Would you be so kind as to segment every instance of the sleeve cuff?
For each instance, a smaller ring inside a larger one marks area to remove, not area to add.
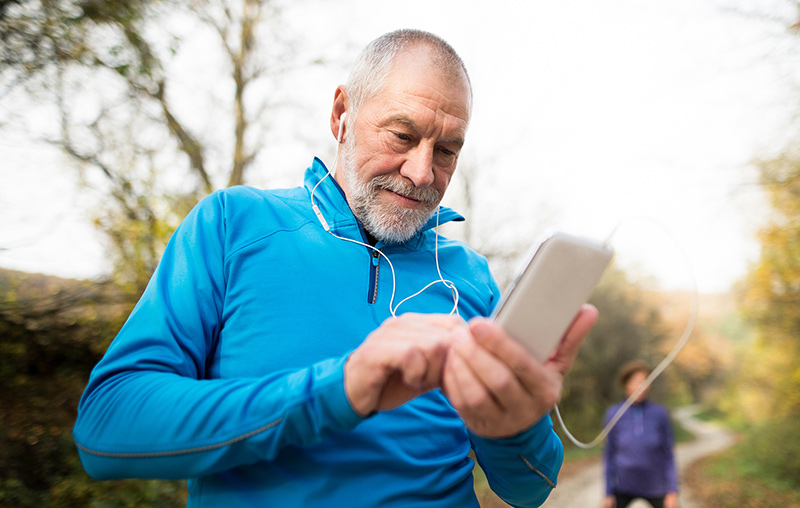
[[[346,393],[344,379],[344,366],[348,356],[315,365],[315,378],[322,386],[318,396],[318,402],[326,421],[330,422],[330,430],[336,432],[345,432],[351,430],[363,421],[367,419],[372,415],[364,417],[357,413],[351,405]]]
[[[501,439],[485,438],[470,432],[470,437],[475,447],[481,449],[481,454],[486,462],[503,461],[513,457],[525,463],[527,467],[545,479],[554,487],[563,461],[563,446],[560,440],[553,430],[552,420],[548,414],[532,427],[513,437]]]

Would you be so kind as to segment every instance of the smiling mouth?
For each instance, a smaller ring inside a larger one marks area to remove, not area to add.
[[[383,190],[384,190],[402,199],[403,200],[412,202],[417,204],[422,203],[422,201],[408,195],[404,194],[398,192],[384,187]]]
[[[394,199],[406,206],[416,208],[420,206],[430,207],[438,204],[440,197],[439,193],[434,187],[416,187],[394,177],[388,175],[384,175],[373,179],[372,183],[373,189],[378,191],[382,190],[394,195]]]

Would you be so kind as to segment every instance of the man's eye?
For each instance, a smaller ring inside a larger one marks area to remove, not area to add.
[[[397,137],[398,138],[403,141],[409,141],[411,140],[411,136],[407,134],[399,132],[394,133]]]

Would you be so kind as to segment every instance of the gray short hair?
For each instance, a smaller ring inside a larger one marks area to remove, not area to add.
[[[464,80],[468,86],[470,101],[469,107],[471,110],[472,88],[466,68],[461,58],[449,44],[438,36],[424,31],[412,29],[402,29],[382,35],[368,44],[358,57],[345,84],[350,102],[350,115],[349,122],[354,120],[360,108],[366,100],[378,94],[384,86],[395,59],[403,50],[422,45],[432,49],[434,54],[432,64],[452,80]]]

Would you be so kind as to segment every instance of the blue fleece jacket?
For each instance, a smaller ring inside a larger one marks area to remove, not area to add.
[[[266,191],[239,186],[217,192],[202,200],[176,230],[151,281],[127,321],[90,377],[73,433],[84,468],[95,478],[188,478],[189,506],[206,507],[418,506],[423,507],[478,506],[472,487],[472,447],[494,490],[514,506],[537,506],[545,500],[557,476],[563,452],[548,416],[514,439],[492,440],[472,435],[439,390],[431,391],[394,410],[365,419],[355,413],[344,394],[343,367],[348,354],[388,317],[393,277],[385,261],[363,246],[340,240],[325,232],[311,209],[310,192],[327,171],[318,159],[307,172],[304,188]],[[439,260],[444,277],[454,282],[459,292],[459,313],[465,318],[489,315],[500,296],[485,259],[459,242],[439,238]],[[399,300],[439,278],[435,268],[433,219],[421,233],[402,245],[377,245],[394,263]],[[315,200],[335,234],[364,241],[364,233],[336,182],[329,177],[316,189]],[[440,283],[402,305],[398,312],[448,313],[453,305],[451,291]],[[453,211],[442,208],[439,221],[464,220]]]

